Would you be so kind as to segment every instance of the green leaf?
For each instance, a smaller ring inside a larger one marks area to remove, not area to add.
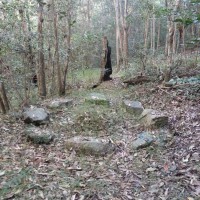
[[[178,18],[173,21],[175,22],[179,22],[186,26],[190,25],[194,23],[193,19],[189,18],[184,18],[180,19],[182,18]]]
[[[183,23],[183,19],[177,18],[179,19],[175,19],[174,22],[179,22]]]
[[[200,0],[191,0],[191,3],[200,3]]]
[[[200,21],[200,14],[197,14],[197,20]]]

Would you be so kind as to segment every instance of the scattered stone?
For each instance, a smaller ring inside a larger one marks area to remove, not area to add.
[[[20,112],[10,112],[9,115],[13,118],[17,120],[21,119],[22,117],[22,113]]]
[[[139,134],[138,138],[142,139],[149,143],[152,143],[155,139],[154,138],[150,133],[146,132],[143,132]]]
[[[67,149],[71,149],[75,150],[78,153],[86,155],[92,155],[103,156],[107,154],[111,153],[114,151],[115,147],[111,142],[106,142],[99,139],[94,138],[90,137],[79,137],[79,136],[70,139],[66,141],[66,145]]]
[[[173,85],[180,84],[199,84],[200,82],[200,77],[191,77],[187,78],[188,77],[184,78],[180,78],[172,79],[168,82]]]
[[[150,134],[146,132],[143,132],[139,134],[138,138],[134,141],[132,145],[133,149],[138,149],[136,150],[150,146],[154,140],[154,137]]]
[[[50,130],[43,130],[39,128],[35,127],[31,127],[33,128],[28,128],[25,132],[26,136],[27,134],[27,139],[31,141],[36,144],[49,144],[52,140],[53,142],[53,140],[55,136]]]
[[[164,127],[168,125],[168,116],[167,116],[160,112],[155,110],[149,109],[145,109],[142,113],[140,117],[140,119],[145,126],[151,128],[160,128]]]
[[[86,97],[85,101],[89,103],[92,103],[98,105],[109,105],[110,103],[108,99],[106,98],[104,94],[96,93],[92,93],[87,96],[89,97]]]
[[[27,108],[22,114],[22,118],[24,122],[30,124],[28,123],[33,123],[33,124],[38,126],[40,125],[47,124],[49,121],[49,113],[42,108],[38,108],[32,107],[31,108]]]
[[[143,113],[144,107],[142,105],[142,103],[138,101],[134,101],[124,100],[123,102],[127,112],[131,113],[132,114],[137,116],[141,115],[142,111]]]
[[[173,83],[169,82],[163,82],[163,86],[166,87],[172,87],[173,85]]]
[[[155,145],[162,147],[166,145],[166,143],[172,139],[172,134],[170,134],[169,129],[164,129],[160,128],[162,129],[158,129],[153,132],[155,136],[155,142],[154,140]]]
[[[73,100],[71,99],[58,99],[51,101],[47,106],[48,108],[53,109],[61,108],[71,106],[73,104]]]

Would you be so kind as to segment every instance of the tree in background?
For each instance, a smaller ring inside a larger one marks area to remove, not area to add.
[[[43,26],[44,20],[43,16],[44,2],[40,0],[37,0],[38,4],[38,66],[37,70],[38,88],[39,96],[43,98],[46,96],[46,88],[45,73],[45,69],[44,52],[44,41]]]

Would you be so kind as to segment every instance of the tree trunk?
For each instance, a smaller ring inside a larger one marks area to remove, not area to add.
[[[99,82],[100,83],[103,81],[104,73],[107,60],[107,55],[108,49],[107,45],[108,47],[108,41],[106,36],[105,35],[102,39],[102,49],[103,47],[102,51],[101,66],[101,72]]]
[[[173,58],[174,60],[173,52],[176,45],[175,44],[175,27],[174,22],[173,22],[175,18],[174,14],[175,14],[179,6],[180,2],[180,0],[176,0],[174,4],[170,4],[169,5],[168,0],[165,0],[165,4],[167,9],[173,9],[173,13],[169,15],[168,14],[167,23],[167,30],[166,41],[166,46],[165,51],[168,61],[168,66],[167,68],[164,76],[165,76],[164,80],[165,82],[170,80],[171,76],[171,72],[173,68]]]
[[[120,46],[119,42],[120,34],[119,17],[119,0],[114,0],[115,11],[116,23],[116,61],[117,71],[121,70],[120,69]]]
[[[3,113],[5,110],[5,112],[9,111],[10,107],[9,106],[8,98],[7,97],[5,88],[3,82],[0,82],[0,92],[1,102],[1,106]]]
[[[153,44],[152,45],[153,55],[155,55],[155,45],[156,33],[156,29],[155,31],[156,27],[156,23],[155,14],[153,14],[152,25],[152,42]]]
[[[38,9],[38,41],[39,55],[38,68],[37,73],[38,85],[38,89],[39,95],[42,99],[43,98],[46,96],[46,89],[45,74],[45,70],[44,53],[44,44],[43,27],[43,20],[44,22],[43,15],[43,8],[44,4],[42,2],[38,1],[39,6]]]
[[[144,38],[144,49],[146,53],[148,43],[148,39],[149,25],[149,16],[147,16],[145,24]]]
[[[174,29],[173,40],[173,44],[172,51],[174,56],[177,52],[177,48],[176,50],[177,44],[177,33],[176,35],[177,29],[177,24],[174,24]]]
[[[66,82],[67,76],[69,65],[70,60],[71,48],[71,24],[70,26],[71,20],[71,14],[72,13],[68,12],[67,21],[66,29],[65,31],[66,33],[64,37],[67,50],[67,56],[65,64],[64,72],[63,81],[62,88],[62,92],[63,96],[65,94],[66,86]]]
[[[128,27],[129,29],[127,21],[128,11],[128,0],[125,0],[124,13],[123,25],[124,33],[124,40],[123,44],[124,43],[123,47],[124,55],[124,66],[127,66],[128,62]]]
[[[2,111],[3,114],[6,114],[6,111],[3,100],[0,95],[0,107]]]
[[[55,65],[57,72],[57,81],[58,93],[60,97],[62,94],[62,84],[61,73],[61,69],[59,61],[59,46],[58,29],[58,14],[56,13],[55,6],[55,2],[56,1],[52,0],[52,10],[53,14],[54,18],[53,16],[54,31],[55,45],[54,43],[55,47]]]
[[[32,73],[33,71],[35,76],[34,62],[34,56],[32,50],[31,39],[29,35],[30,30],[31,32],[30,23],[28,9],[27,9],[26,14],[25,16],[25,11],[21,8],[19,9],[19,13],[21,20],[21,24],[23,35],[23,44],[25,48],[25,53],[23,54],[24,64],[24,92],[26,97],[24,98],[28,99],[29,98],[31,78],[33,77],[33,74],[30,75],[32,76],[27,76],[27,74],[31,71]],[[26,15],[27,17],[27,21],[29,22],[26,22]]]
[[[158,20],[158,26],[157,39],[157,50],[159,50],[160,44],[160,40],[161,26],[161,22],[159,18]]]
[[[153,19],[151,17],[151,24],[150,22],[151,28],[151,33],[150,37],[151,39],[150,38],[151,44],[150,43],[151,51],[153,51]]]

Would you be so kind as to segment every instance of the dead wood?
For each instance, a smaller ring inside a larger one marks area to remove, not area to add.
[[[123,83],[129,84],[132,85],[141,84],[145,82],[150,82],[151,81],[149,77],[145,76],[140,76],[142,75],[131,78],[128,80],[123,81]]]

